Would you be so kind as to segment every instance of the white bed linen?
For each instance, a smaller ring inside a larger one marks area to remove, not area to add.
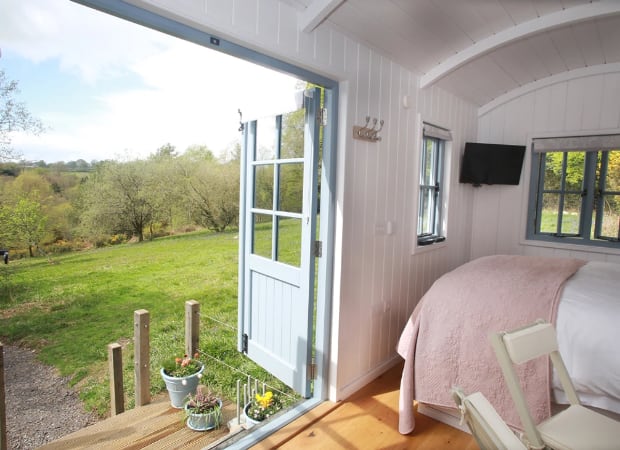
[[[588,405],[620,413],[620,264],[600,262],[589,262],[566,282],[558,308],[556,325],[559,349],[582,403]],[[557,378],[554,373],[552,385],[556,403],[568,403]]]

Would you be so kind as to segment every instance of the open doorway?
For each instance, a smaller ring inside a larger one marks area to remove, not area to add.
[[[308,326],[305,332],[309,337],[304,344],[308,349],[303,358],[292,358],[303,362],[308,367],[294,367],[293,372],[304,373],[302,385],[307,387],[295,386],[295,380],[289,383],[300,390],[303,397],[309,398],[309,402],[297,409],[298,413],[327,397],[327,373],[328,361],[331,284],[332,243],[335,182],[335,145],[338,87],[337,82],[287,63],[250,50],[211,34],[197,30],[181,23],[120,1],[80,0],[81,3],[128,20],[255,64],[297,77],[305,83],[321,87],[323,92],[304,96],[305,124],[312,124],[315,143],[308,144],[309,140],[304,139],[304,156],[309,146],[316,145],[311,157],[315,161],[305,165],[305,170],[311,174],[304,178],[304,194],[309,200],[308,210],[303,212],[301,217],[290,216],[276,206],[278,190],[273,188],[273,209],[261,208],[253,202],[247,205],[245,218],[254,218],[239,224],[249,230],[244,236],[255,236],[253,227],[258,216],[271,215],[272,245],[272,257],[277,263],[279,244],[279,227],[274,223],[283,218],[305,222],[311,225],[304,233],[306,237],[301,244],[301,253],[311,262],[304,265],[308,278],[304,285],[304,295],[308,296],[306,321]],[[242,185],[247,188],[242,196],[248,203],[254,179],[249,176],[265,165],[252,160],[242,168]],[[254,151],[248,140],[251,123],[247,121],[244,125],[246,157]],[[246,242],[244,260],[255,251],[253,238]],[[276,174],[282,168],[280,155],[269,163]],[[243,351],[246,347],[243,332],[238,335],[238,348]],[[245,291],[255,285],[240,278],[241,289]],[[280,264],[275,272],[286,272]],[[307,116],[309,110],[314,115],[312,119]],[[299,348],[297,336],[294,346]],[[311,372],[315,374],[310,377],[305,376]],[[319,210],[322,218],[317,220]]]
[[[306,305],[304,338],[296,339],[306,350],[302,358],[293,358],[300,363],[292,368],[297,374],[289,384],[295,385],[299,374],[303,374],[303,381],[296,388],[301,391],[301,396],[312,400],[296,409],[299,412],[326,397],[327,362],[329,335],[329,316],[331,241],[334,166],[333,137],[337,88],[332,81],[234,45],[218,37],[194,30],[184,25],[160,17],[122,2],[98,1],[79,2],[120,17],[170,34],[202,46],[204,51],[224,53],[253,64],[257,63],[273,68],[272,77],[284,72],[294,75],[306,92],[302,94],[305,124],[312,123],[316,128],[308,133],[322,136],[322,144],[315,143],[310,155],[302,143],[302,151],[279,155],[268,162],[255,158],[241,170],[244,176],[258,167],[272,169],[274,184],[295,179],[295,174],[300,167],[309,184],[302,183],[301,199],[310,201],[306,210],[293,202],[285,208],[272,202],[270,209],[252,203],[250,214],[271,217],[270,233],[271,237],[270,250],[273,261],[300,269],[303,265]],[[231,128],[237,129],[243,122],[245,133],[257,124],[264,116],[250,111],[241,104],[230,104],[234,117],[229,120]],[[289,229],[300,238],[298,265],[296,253],[281,252],[289,242],[278,232]],[[252,335],[244,332],[238,334],[237,350],[243,350],[243,335],[247,334],[250,348],[252,344]],[[153,123],[141,133],[147,137],[161,127],[160,123]],[[137,126],[149,121],[146,117],[134,113],[133,122]],[[324,92],[311,94],[307,88],[310,84],[324,87]],[[251,224],[263,225],[269,221],[250,219]],[[277,189],[272,187],[273,199],[281,200]],[[205,131],[212,125],[209,120],[202,120]],[[158,156],[172,156],[164,147]],[[240,141],[238,149],[245,148],[244,156],[248,155],[249,146],[243,147]],[[214,65],[210,70],[223,71],[222,65]],[[252,266],[252,273],[259,273],[258,266]],[[261,250],[253,245],[256,241],[252,239],[251,250]],[[243,283],[243,289],[255,285],[251,283]],[[260,90],[265,86],[258,82],[255,89]],[[180,114],[173,114],[174,120],[180,121]],[[244,190],[246,200],[252,195]],[[313,118],[305,116],[311,109]],[[319,199],[318,194],[319,184],[322,191]],[[239,237],[245,241],[245,236],[240,232]],[[304,161],[308,153],[311,161]],[[244,114],[238,118],[238,109]],[[210,108],[207,101],[203,109]],[[185,81],[185,76],[176,75]],[[288,278],[285,284],[292,285]],[[150,105],[157,108],[163,105]],[[319,210],[322,216],[318,221]],[[317,130],[324,125],[323,131]],[[236,69],[241,72],[248,69]],[[274,90],[269,95],[276,95]]]

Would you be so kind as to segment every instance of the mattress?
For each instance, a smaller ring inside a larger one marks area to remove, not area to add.
[[[620,330],[620,265],[595,261],[584,264],[565,284],[558,308],[556,323],[559,349],[582,404],[612,411],[620,414]],[[554,400],[558,403],[569,403],[560,386],[559,379],[554,374],[552,381]]]

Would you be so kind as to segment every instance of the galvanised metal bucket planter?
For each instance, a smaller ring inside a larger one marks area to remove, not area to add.
[[[169,395],[172,407],[179,409],[183,409],[188,395],[190,394],[194,395],[204,369],[204,363],[199,371],[191,375],[184,377],[173,377],[166,375],[163,368],[160,371],[161,375],[165,382]]]

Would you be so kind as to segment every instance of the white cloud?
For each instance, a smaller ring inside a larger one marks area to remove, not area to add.
[[[0,42],[23,57],[36,63],[52,59],[58,59],[63,70],[73,73],[78,73],[85,81],[92,83],[104,76],[110,76],[126,67],[138,58],[155,53],[166,47],[168,39],[159,33],[66,0],[3,0],[3,10],[0,16]]]
[[[64,0],[3,0],[9,13],[0,19],[0,41],[14,52],[35,63],[48,60],[57,60],[62,70],[78,74],[87,85],[112,78],[118,74],[131,72],[142,81],[142,87],[116,87],[114,91],[99,92],[96,97],[99,108],[71,116],[48,112],[41,119],[52,128],[40,137],[16,135],[13,141],[15,147],[22,150],[27,159],[53,161],[83,159],[87,160],[113,158],[126,151],[134,157],[144,157],[169,142],[181,151],[193,144],[205,145],[217,152],[223,150],[238,137],[238,107],[242,110],[245,120],[294,109],[293,92],[297,81],[292,78],[208,49],[161,34]]]

